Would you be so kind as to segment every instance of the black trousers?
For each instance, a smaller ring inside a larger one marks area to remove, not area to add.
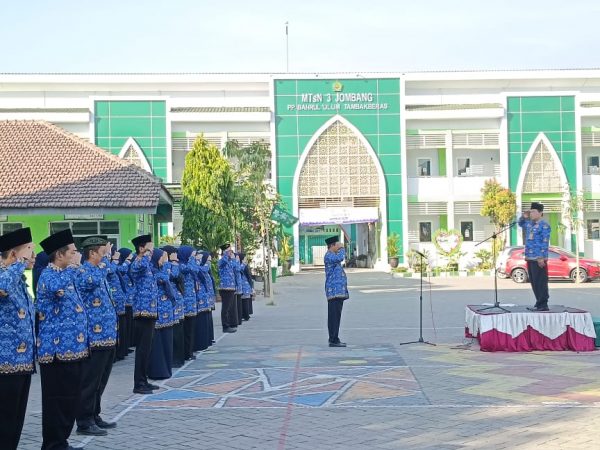
[[[548,268],[547,263],[543,268],[539,267],[537,261],[527,261],[527,265],[529,278],[536,300],[535,307],[547,307],[549,298],[548,285]]]
[[[342,311],[344,300],[340,299],[335,299],[331,300],[328,300],[328,320],[329,342],[332,343],[339,342],[339,331]]]
[[[236,299],[237,319],[238,325],[241,325],[243,320],[243,302],[241,294],[236,294]]]
[[[16,450],[19,442],[24,422],[28,399],[31,381],[31,374],[15,374],[13,375],[0,375],[0,397],[2,400],[0,403],[0,448],[8,450]]]
[[[250,308],[252,300],[251,298],[243,298],[242,301],[242,319],[246,321],[250,319]]]
[[[126,306],[126,313],[125,313],[127,325],[128,336],[128,340],[129,348],[135,347],[136,343],[135,332],[134,320],[133,315],[133,306]]]
[[[197,316],[186,316],[184,320],[184,358],[187,360],[191,359],[194,353],[195,337],[196,322]]]
[[[209,337],[210,345],[212,345],[215,336],[214,335],[214,326],[213,317],[213,313],[212,309],[209,313]]]
[[[222,303],[221,316],[221,321],[224,330],[226,328],[237,327],[237,308],[235,308],[236,304],[235,293],[233,290],[219,290],[221,298]]]
[[[43,437],[42,450],[68,449],[68,439],[70,435],[79,409],[83,368],[83,361],[65,362],[56,361],[48,364],[40,364],[40,371],[42,398],[42,433]]]
[[[129,341],[129,333],[128,327],[127,318],[126,314],[118,315],[118,342],[116,350],[116,354],[117,358],[124,358],[128,355],[128,351],[130,346]]]
[[[138,341],[136,346],[135,357],[134,380],[134,387],[140,387],[146,384],[149,364],[156,319],[148,318],[137,318],[135,320],[134,319]]]
[[[254,295],[252,295],[249,302],[249,314],[252,315],[253,313],[253,301],[255,300]]]
[[[185,360],[184,345],[184,322],[180,321],[175,325],[173,327],[173,367],[179,367],[183,365]]]
[[[96,417],[100,416],[101,410],[101,402],[102,396],[108,382],[112,369],[115,352],[115,347],[110,348],[91,349],[90,357],[83,362],[81,395],[79,411],[77,415],[77,421],[78,427],[87,427],[93,425]]]

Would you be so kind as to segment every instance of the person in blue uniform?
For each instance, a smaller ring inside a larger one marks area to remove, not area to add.
[[[23,280],[23,275],[26,268],[31,267],[34,261],[34,255],[30,228],[23,228],[0,236],[0,435],[0,448],[17,449],[22,431],[35,359],[35,326],[33,302],[27,291],[27,286]]]
[[[173,335],[173,359],[172,368],[182,367],[185,361],[184,346],[184,292],[183,277],[179,263],[177,253],[177,248],[169,245],[160,248],[168,254],[169,262],[171,263],[170,272],[170,281],[173,292],[175,296],[174,316]]]
[[[197,308],[198,312],[196,322],[195,345],[195,349],[199,351],[206,350],[211,344],[209,326],[209,316],[211,313],[211,309],[209,297],[210,296],[208,282],[206,276],[211,268],[206,263],[202,264],[203,252],[199,252],[195,254],[199,269],[196,275],[197,283]]]
[[[235,306],[235,316],[237,320],[237,326],[242,325],[243,306],[242,297],[242,267],[239,253],[235,253],[234,258],[232,262],[234,270],[235,278],[235,283],[236,287],[235,296],[236,301]]]
[[[125,260],[123,264],[120,264],[120,253],[113,247],[111,251],[110,261],[105,257],[105,262],[107,269],[107,280],[111,297],[114,303],[117,314],[118,322],[117,345],[115,355],[115,361],[123,360],[127,355],[129,346],[126,313],[126,305],[127,293],[123,285],[123,276],[128,272],[129,268],[130,260]]]
[[[250,320],[250,305],[252,301],[252,296],[254,292],[253,285],[254,281],[251,276],[249,267],[246,261],[246,255],[243,253],[240,254],[241,270],[242,294],[242,320],[246,321]]]
[[[328,320],[329,342],[329,347],[346,347],[346,344],[340,341],[339,336],[339,332],[342,310],[344,302],[349,297],[346,274],[341,264],[345,258],[345,250],[337,235],[325,240],[327,247],[327,251],[324,258],[325,266],[325,291],[328,304]]]
[[[206,251],[202,252],[202,256],[200,265],[209,267],[203,274],[206,281],[206,285],[208,290],[208,299],[210,310],[208,316],[209,345],[215,344],[214,333],[214,329],[213,312],[216,307],[216,290],[215,283],[212,272],[212,257],[210,252]]]
[[[549,295],[548,288],[548,269],[547,265],[549,244],[551,231],[551,227],[543,218],[543,212],[544,206],[540,203],[532,202],[530,211],[525,211],[519,219],[518,224],[523,229],[525,237],[525,258],[527,265],[529,278],[536,300],[534,307],[528,309],[532,311],[549,311],[548,304]]]
[[[236,309],[234,308],[236,285],[233,261],[233,252],[229,243],[221,246],[222,255],[218,262],[219,280],[219,292],[222,301],[221,318],[223,332],[228,333],[233,333],[237,331],[237,316]]]
[[[184,297],[184,354],[185,360],[191,360],[196,359],[194,355],[195,335],[197,312],[196,283],[196,275],[199,269],[195,256],[195,250],[190,246],[183,245],[178,249],[177,254],[180,268],[180,272],[183,277]]]
[[[69,449],[68,442],[80,405],[83,362],[89,357],[88,324],[84,304],[75,287],[76,266],[80,264],[81,256],[75,246],[71,230],[67,229],[49,236],[40,243],[49,260],[48,265],[42,270],[37,284],[36,305],[39,327],[37,342],[37,349],[40,372],[42,399],[42,430],[43,440],[42,449]]]
[[[80,407],[77,417],[77,434],[96,436],[102,436],[107,434],[107,429],[116,428],[116,423],[104,421],[101,417],[101,400],[112,370],[117,340],[117,332],[118,328],[117,313],[110,292],[110,288],[107,279],[109,270],[107,256],[111,253],[111,244],[101,236],[91,236],[82,241],[84,263],[78,268],[75,278],[76,288],[84,303],[88,322],[88,333],[90,349],[90,357],[83,363],[82,387]]]
[[[159,389],[159,387],[148,382],[148,366],[155,326],[158,315],[157,311],[158,299],[158,287],[152,269],[151,257],[154,247],[150,234],[146,234],[132,239],[136,255],[130,266],[130,273],[136,289],[136,295],[134,300],[133,311],[137,339],[135,355],[134,386],[133,392],[140,394],[151,394],[153,389]]]
[[[131,262],[134,256],[134,254],[131,249],[123,247],[118,250],[119,254],[119,264],[122,265],[126,264],[125,261],[130,261],[127,264],[127,273],[120,273],[119,271],[123,289],[126,294],[125,307],[126,334],[125,339],[127,343],[127,352],[128,354],[132,352],[132,347],[135,345],[134,340],[133,304],[136,294],[136,290],[129,272]]]

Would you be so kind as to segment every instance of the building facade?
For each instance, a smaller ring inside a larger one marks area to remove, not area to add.
[[[233,138],[243,144],[261,140],[269,144],[272,151],[270,180],[277,188],[287,209],[301,220],[289,231],[294,237],[294,268],[321,263],[324,237],[336,232],[345,235],[353,253],[373,267],[387,268],[387,237],[394,232],[398,235],[400,259],[411,249],[428,250],[433,265],[443,265],[438,249],[462,240],[461,267],[472,265],[476,244],[494,231],[487,218],[481,216],[481,189],[486,179],[494,178],[516,193],[519,211],[534,200],[546,204],[545,216],[553,227],[552,244],[573,250],[574,237],[563,216],[568,196],[580,193],[584,196],[583,227],[579,232],[580,251],[587,256],[600,258],[600,69],[544,71],[441,72],[382,74],[174,74],[0,75],[0,119],[33,119],[49,121],[90,141],[109,152],[137,164],[163,180],[177,199],[186,153],[199,133],[220,147]],[[182,225],[176,202],[171,223],[160,225],[162,235],[176,235]],[[510,243],[519,244],[520,233],[513,228]]]

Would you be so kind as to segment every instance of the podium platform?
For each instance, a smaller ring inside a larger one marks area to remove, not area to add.
[[[488,305],[467,305],[465,312],[465,337],[478,338],[481,351],[490,351],[527,352],[536,350],[547,351],[594,351],[596,334],[593,320],[591,314],[586,311],[561,305],[549,305],[549,312],[534,312],[527,310],[525,306],[515,305],[500,305],[509,312],[502,312],[493,309],[482,311],[478,311]]]

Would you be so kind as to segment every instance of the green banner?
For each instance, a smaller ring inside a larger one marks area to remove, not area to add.
[[[286,227],[290,227],[294,225],[299,219],[295,217],[291,214],[284,208],[279,205],[275,205],[272,211],[271,215],[271,219],[279,223],[280,223]]]

